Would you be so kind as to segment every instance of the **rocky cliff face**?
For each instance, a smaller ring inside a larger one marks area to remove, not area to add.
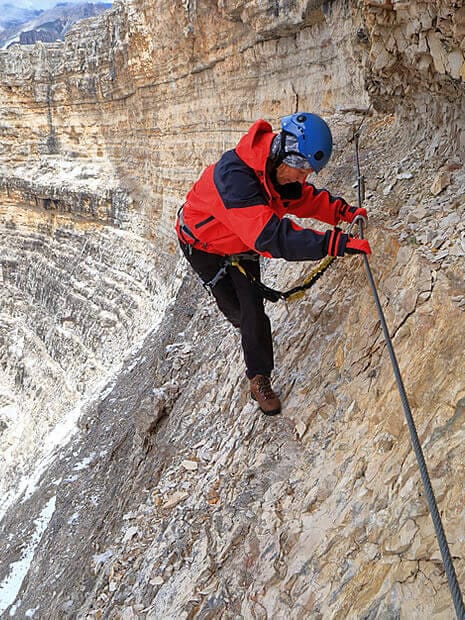
[[[282,416],[268,421],[248,399],[237,333],[229,327],[179,257],[172,230],[176,207],[202,167],[232,145],[253,120],[266,117],[277,127],[279,116],[298,109],[314,109],[329,119],[337,141],[334,161],[317,182],[355,202],[352,129],[364,119],[361,152],[371,223],[372,264],[461,583],[463,579],[463,422],[465,395],[462,335],[465,323],[463,117],[464,77],[463,11],[455,2],[308,1],[255,3],[236,0],[175,2],[132,0],[70,32],[63,43],[11,49],[0,54],[1,96],[0,227],[1,240],[0,411],[2,479],[5,515],[1,524],[0,611],[6,616],[46,618],[450,618],[453,611],[397,392],[360,258],[342,259],[299,303],[269,306],[276,346],[276,381],[285,403]],[[309,267],[274,261],[264,266],[266,283],[285,288],[304,276]]]

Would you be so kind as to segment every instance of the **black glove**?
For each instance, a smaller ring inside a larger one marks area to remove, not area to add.
[[[330,256],[344,256],[344,254],[357,254],[361,253],[366,254],[371,254],[371,249],[367,240],[354,238],[342,232],[340,228],[336,227],[334,229],[326,233],[328,241],[327,242],[327,248],[326,253]]]

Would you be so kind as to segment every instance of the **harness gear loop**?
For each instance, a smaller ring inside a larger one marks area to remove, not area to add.
[[[364,263],[369,284],[371,288],[394,373],[405,416],[409,430],[412,447],[415,453],[430,513],[435,530],[451,595],[458,620],[465,620],[465,609],[453,562],[441,519],[421,445],[407,397],[386,321],[379,298],[367,255],[363,254]],[[359,156],[359,136],[360,127],[354,134],[356,160],[358,183],[358,194],[359,208],[363,204]],[[359,219],[359,237],[363,239],[363,223]]]
[[[220,280],[226,275],[227,271],[227,265],[223,265],[211,280],[203,283],[204,288],[211,294],[212,294],[212,290],[214,287],[218,282]]]
[[[259,261],[259,255],[251,253],[238,253],[240,254],[229,255],[224,257],[220,268],[213,278],[207,282],[202,283],[209,293],[211,293],[214,286],[227,274],[227,270],[229,266],[233,265],[238,267],[245,276],[247,272],[239,263],[240,260],[244,260]]]

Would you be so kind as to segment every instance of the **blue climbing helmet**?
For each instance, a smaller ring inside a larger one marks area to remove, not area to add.
[[[328,162],[331,156],[333,143],[331,132],[326,122],[319,116],[311,113],[303,112],[299,112],[294,114],[286,116],[281,119],[281,126],[284,139],[282,143],[282,148],[283,152],[281,161],[285,163],[287,155],[300,155],[311,167],[316,172],[321,171]],[[285,139],[287,133],[295,137],[296,141],[291,139],[289,145]],[[294,159],[293,167],[299,167]]]

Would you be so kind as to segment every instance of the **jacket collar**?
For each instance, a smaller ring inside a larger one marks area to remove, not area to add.
[[[276,134],[273,133],[271,125],[266,121],[259,119],[249,129],[247,133],[241,138],[235,149],[236,153],[244,163],[253,169],[271,196],[271,193],[268,181],[266,178],[266,164],[270,151],[272,141]]]

